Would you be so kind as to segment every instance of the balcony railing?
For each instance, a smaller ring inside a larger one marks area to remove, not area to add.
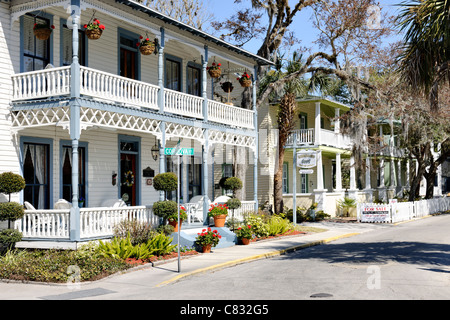
[[[91,98],[122,103],[132,107],[159,110],[158,98],[160,87],[152,84],[81,66],[80,71],[80,94]],[[70,95],[71,71],[70,66],[53,68],[17,74],[12,76],[13,91],[12,96],[12,101],[61,97]],[[254,129],[254,111],[229,105],[214,101],[208,100],[207,106],[208,120],[217,123],[245,128]],[[168,89],[164,89],[164,112],[170,113],[197,119],[203,119],[204,98]]]
[[[294,137],[296,137],[296,142],[297,146],[310,145],[314,145],[316,144],[321,145],[325,145],[340,148],[351,148],[352,144],[351,138],[345,135],[328,130],[324,129],[320,129],[320,136],[318,141],[316,141],[316,133],[314,128],[305,129],[293,130],[289,136],[286,143],[286,147],[293,147],[294,143]]]

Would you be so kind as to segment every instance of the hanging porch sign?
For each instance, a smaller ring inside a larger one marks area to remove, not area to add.
[[[314,172],[314,170],[312,169],[300,169],[299,172],[299,174],[313,174]]]
[[[301,168],[305,168],[306,169],[315,167],[317,163],[317,151],[301,150],[297,152],[297,166]]]

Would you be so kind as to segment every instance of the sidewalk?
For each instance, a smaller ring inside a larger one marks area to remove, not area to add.
[[[200,254],[180,260],[180,272],[178,272],[178,259],[153,266],[149,265],[140,266],[129,270],[94,282],[80,283],[76,289],[66,284],[55,284],[6,282],[0,281],[0,299],[70,299],[83,298],[88,299],[92,297],[107,299],[116,299],[128,291],[133,290],[137,287],[141,290],[153,290],[176,282],[184,278],[260,259],[268,258],[313,246],[328,243],[340,239],[353,236],[376,229],[386,227],[386,225],[382,225],[351,223],[313,223],[308,225],[319,228],[327,229],[327,231],[253,242],[249,245],[239,245],[218,249],[213,249],[211,253]]]

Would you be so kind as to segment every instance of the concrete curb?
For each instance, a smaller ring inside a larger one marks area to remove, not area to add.
[[[336,240],[353,236],[359,235],[361,233],[349,233],[338,236],[332,237],[326,239],[314,241],[304,244],[294,246],[284,249],[256,255],[251,256],[226,262],[199,269],[183,274],[178,275],[170,279],[160,283],[154,287],[160,287],[172,283],[176,282],[182,279],[187,277],[204,273],[215,270],[219,270],[224,268],[233,266],[238,265],[243,263],[282,255],[291,252],[304,249],[310,247],[319,245],[331,242]]]

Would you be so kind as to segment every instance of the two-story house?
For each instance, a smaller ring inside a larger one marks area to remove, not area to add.
[[[387,201],[395,197],[401,197],[404,190],[408,188],[414,168],[414,162],[410,163],[398,147],[398,141],[388,121],[379,121],[375,128],[369,129],[367,135],[376,135],[381,147],[372,153],[368,151],[364,152],[364,166],[356,166],[352,150],[355,141],[341,132],[339,116],[350,110],[350,106],[323,97],[309,97],[304,99],[298,99],[296,117],[297,128],[291,133],[286,144],[283,163],[278,163],[277,112],[278,104],[274,103],[263,107],[259,112],[260,144],[267,146],[267,153],[260,152],[261,174],[259,191],[261,192],[260,203],[273,204],[274,174],[279,165],[283,166],[282,186],[283,192],[283,205],[289,208],[298,207],[309,208],[312,204],[317,203],[317,209],[333,216],[339,214],[338,201],[345,196],[355,199],[359,202]],[[437,187],[436,194],[440,194]],[[423,187],[420,193],[424,194]]]
[[[231,175],[229,155],[236,147],[245,148],[251,169],[247,171],[246,192],[243,200],[248,200],[252,209],[257,208],[258,162],[257,112],[254,98],[244,104],[242,96],[256,97],[254,70],[258,65],[267,65],[271,62],[149,8],[136,1],[116,0],[33,0],[0,1],[0,57],[2,69],[0,76],[0,125],[1,171],[20,173],[26,179],[26,187],[17,200],[28,205],[27,214],[19,226],[27,239],[49,238],[75,241],[96,235],[92,231],[95,214],[99,215],[98,225],[113,217],[114,213],[93,209],[112,205],[119,198],[130,208],[143,208],[164,197],[152,185],[152,178],[158,173],[172,171],[180,175],[180,201],[186,203],[196,196],[203,196],[203,216],[207,213],[208,202],[224,192],[217,186],[223,174]],[[98,39],[90,38],[86,28],[89,22],[101,27],[101,35]],[[251,74],[252,86],[243,88],[236,78],[236,74]],[[155,47],[152,54],[141,53],[139,48],[144,39],[152,41]],[[46,40],[34,33],[36,28],[45,23],[51,32]],[[185,149],[180,166],[176,163],[178,157],[171,154],[178,143]],[[221,76],[215,79],[207,73],[212,65],[221,65]],[[233,83],[234,90],[226,93],[220,85],[228,80]],[[70,209],[54,206],[61,198],[70,203]]]

